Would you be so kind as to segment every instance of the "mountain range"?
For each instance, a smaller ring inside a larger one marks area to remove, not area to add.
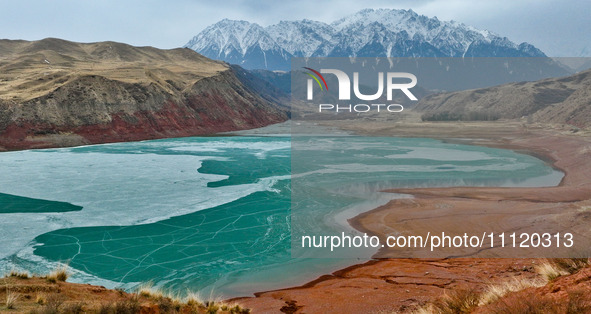
[[[570,76],[551,78],[530,82],[519,82],[484,88],[429,95],[424,98],[412,109],[423,113],[423,119],[432,121],[467,120],[513,119],[527,118],[527,121],[545,123],[566,124],[581,128],[587,128],[591,126],[591,74],[591,70],[586,70]]]
[[[256,23],[225,19],[208,27],[190,40],[185,46],[209,58],[221,60],[249,69],[290,70],[292,57],[545,57],[544,53],[529,43],[516,44],[507,38],[454,21],[441,21],[436,17],[430,18],[410,10],[378,9],[366,9],[328,24],[306,19],[298,21],[282,21],[276,24],[263,27]]]

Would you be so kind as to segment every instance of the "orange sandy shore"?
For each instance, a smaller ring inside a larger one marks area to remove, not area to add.
[[[513,122],[465,123],[392,123],[340,122],[330,122],[331,125],[360,134],[378,136],[423,137],[451,140],[465,139],[464,143],[510,149],[532,154],[549,162],[566,174],[559,186],[540,188],[498,188],[474,187],[395,189],[388,192],[414,195],[412,199],[397,199],[381,207],[353,218],[349,221],[357,230],[384,238],[395,230],[397,234],[423,234],[461,227],[461,232],[481,234],[483,230],[514,232],[570,232],[574,234],[578,250],[583,254],[589,254],[591,236],[591,136],[583,132],[573,133],[566,129],[528,126]],[[255,297],[238,299],[240,303],[258,313],[340,313],[405,312],[441,296],[447,290],[459,287],[482,290],[492,283],[506,281],[512,278],[537,277],[532,266],[541,261],[533,258],[471,258],[480,257],[546,256],[544,251],[517,249],[488,248],[483,250],[439,251],[441,256],[462,256],[466,258],[412,259],[394,259],[401,256],[426,257],[430,255],[383,249],[374,256],[375,260],[341,270],[299,287],[259,293]],[[553,250],[551,254],[559,255],[565,252]]]

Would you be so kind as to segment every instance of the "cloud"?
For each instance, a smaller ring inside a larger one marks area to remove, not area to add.
[[[591,45],[587,32],[591,27],[587,12],[591,11],[591,2],[572,0],[422,0],[406,1],[376,0],[369,3],[355,0],[323,1],[313,0],[291,1],[262,0],[258,1],[228,0],[223,2],[188,0],[159,1],[155,0],[113,0],[91,1],[67,0],[25,0],[4,2],[0,17],[1,38],[34,40],[49,37],[55,37],[84,42],[111,40],[125,42],[136,45],[150,45],[162,48],[171,48],[181,46],[206,27],[224,18],[248,20],[265,26],[285,20],[309,19],[330,22],[365,8],[381,8],[412,9],[418,13],[446,20],[453,19],[480,28],[484,28],[508,37],[516,42],[527,41],[554,55],[568,55]]]

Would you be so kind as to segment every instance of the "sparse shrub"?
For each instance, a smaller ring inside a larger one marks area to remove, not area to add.
[[[51,283],[55,283],[58,281],[63,281],[65,282],[69,276],[66,265],[61,265],[56,269],[46,276],[46,280]]]
[[[64,296],[54,293],[53,294],[47,295],[45,301],[44,306],[40,309],[32,311],[31,313],[38,314],[56,314],[61,313],[60,308],[64,302]]]
[[[546,281],[538,279],[536,280],[520,279],[514,279],[514,280],[503,283],[492,285],[490,285],[486,291],[480,296],[480,305],[484,305],[492,303],[510,293],[520,291],[532,287],[540,287],[544,285]]]
[[[43,305],[47,302],[46,295],[44,294],[37,294],[37,296],[35,302],[38,304]]]
[[[589,265],[589,259],[587,258],[555,258],[550,260],[550,262],[559,268],[569,273],[570,274],[572,274],[585,267]]]
[[[536,271],[545,278],[549,281],[552,281],[561,276],[569,274],[568,273],[568,272],[561,268],[550,262],[546,261],[536,267]]]
[[[186,304],[191,307],[194,308],[204,307],[204,303],[198,293],[189,292],[187,295],[186,300]]]
[[[469,313],[479,305],[480,297],[474,290],[470,289],[460,289],[452,291],[448,294],[433,302],[433,308],[435,313],[446,314],[452,314]]]
[[[23,272],[25,271],[20,272],[16,270],[11,270],[11,272],[9,274],[10,277],[16,277],[22,279],[28,279],[30,276],[28,272]]]
[[[578,290],[574,291],[568,291],[568,301],[566,309],[566,314],[591,313],[591,300],[585,297],[588,295],[588,291],[582,290]]]
[[[216,314],[219,310],[220,309],[219,305],[212,301],[208,302],[207,301],[206,307],[207,305],[206,312],[208,314]]]
[[[250,309],[246,309],[241,307],[241,306],[237,304],[231,307],[230,306],[229,312],[233,314],[248,314],[250,313]]]
[[[97,314],[111,314],[115,312],[114,307],[109,303],[102,303],[97,312]]]
[[[7,291],[6,298],[6,308],[9,309],[14,309],[15,305],[19,298],[19,294],[17,293]]]
[[[166,297],[163,297],[158,299],[158,304],[157,302],[158,307],[162,313],[168,313],[172,311],[173,307],[172,301],[170,298]]]
[[[153,287],[152,283],[145,283],[147,284],[140,285],[137,290],[139,295],[143,297],[147,298],[156,299],[154,300],[160,299],[164,297],[164,293],[159,289]]]
[[[502,299],[492,304],[487,308],[489,313],[504,314],[521,314],[525,313],[532,314],[540,314],[563,313],[561,310],[560,305],[551,298],[537,294],[532,294],[530,295],[519,295],[514,297]]]
[[[63,303],[65,298],[65,297],[56,293],[55,293],[48,295],[45,307],[49,309],[55,310],[56,314]]]
[[[119,314],[134,314],[139,312],[140,310],[140,306],[139,301],[135,298],[130,298],[120,301],[116,302],[114,308],[114,313]]]
[[[57,280],[60,281],[66,281],[68,277],[69,276],[67,272],[67,270],[66,266],[55,271],[55,275]]]
[[[85,303],[80,302],[77,302],[73,303],[69,303],[64,306],[60,312],[62,314],[77,314],[84,313],[84,308],[83,310],[84,304]]]

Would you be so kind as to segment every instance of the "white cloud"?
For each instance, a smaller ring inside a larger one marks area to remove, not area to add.
[[[249,20],[264,25],[274,24],[281,20],[309,19],[330,22],[364,8],[385,8],[412,9],[418,13],[446,20],[453,19],[476,27],[490,30],[518,42],[525,41],[532,43],[551,55],[571,55],[591,45],[587,32],[591,29],[591,20],[587,17],[591,9],[591,2],[574,0],[447,0],[392,1],[379,0],[368,3],[355,0],[323,1],[312,0],[290,1],[263,0],[259,1],[227,0],[223,2],[188,0],[159,1],[155,0],[113,0],[91,1],[67,0],[25,0],[21,1],[5,1],[0,12],[1,38],[34,40],[49,37],[55,37],[84,42],[110,40],[125,42],[136,45],[150,45],[162,48],[171,48],[181,46],[204,28],[224,18]]]

